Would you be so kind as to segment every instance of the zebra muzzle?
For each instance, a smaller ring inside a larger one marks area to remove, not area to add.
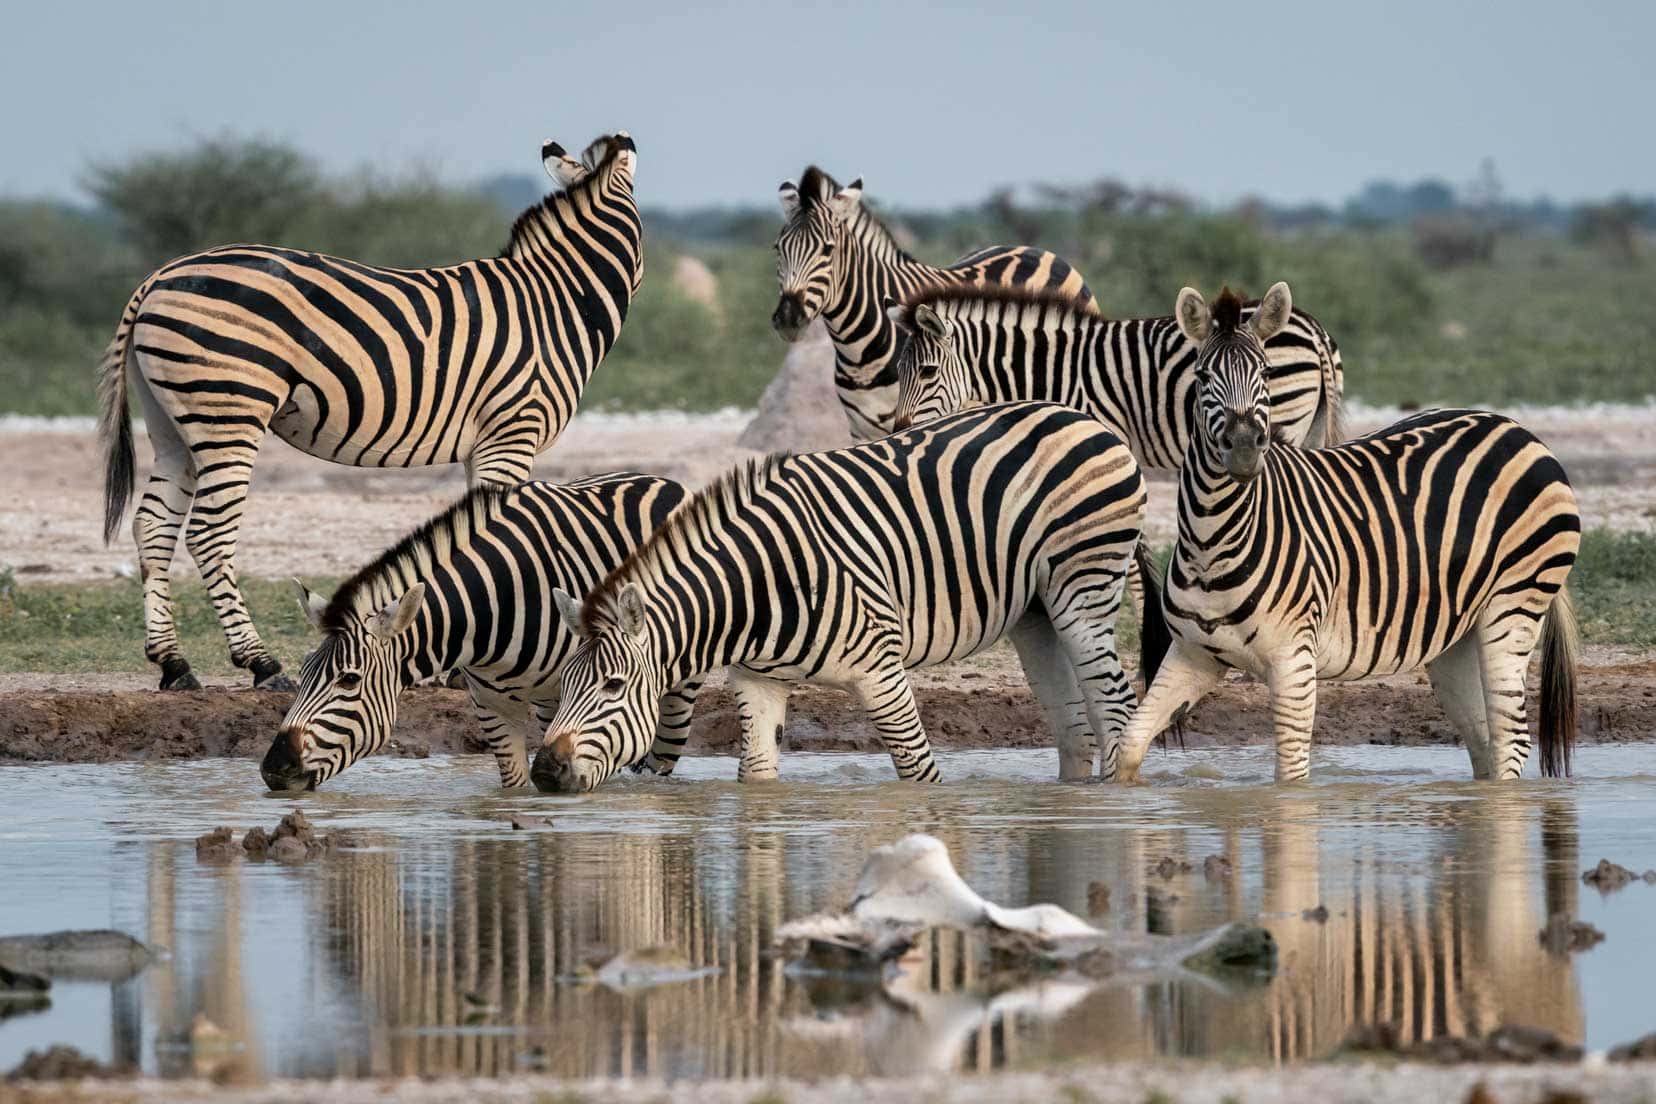
[[[284,730],[277,735],[260,766],[261,776],[269,789],[275,792],[284,792],[314,788],[314,781],[311,774],[304,767],[297,750],[301,738],[299,732]]]
[[[789,343],[796,340],[807,324],[807,320],[801,296],[796,293],[785,293],[780,298],[777,306],[771,317],[771,323],[776,333]]]
[[[574,768],[574,756],[575,744],[572,734],[565,732],[547,741],[537,753],[531,766],[530,781],[540,792],[557,793],[580,792],[584,787],[582,778]]]

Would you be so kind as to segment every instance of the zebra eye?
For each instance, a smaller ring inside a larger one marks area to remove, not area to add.
[[[621,693],[625,686],[625,681],[619,677],[611,677],[604,682],[603,687],[604,691],[612,695]]]
[[[919,365],[919,374],[922,379],[929,380],[935,378],[938,374],[940,370],[940,365],[935,363]]]
[[[359,673],[346,670],[335,677],[335,684],[338,688],[348,691],[353,690],[360,686],[362,679]]]

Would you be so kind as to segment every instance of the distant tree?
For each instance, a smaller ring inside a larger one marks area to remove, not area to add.
[[[203,140],[185,151],[145,153],[123,163],[93,165],[84,184],[97,199],[118,216],[135,246],[156,262],[204,248],[243,241],[280,242],[324,195],[321,175],[315,163],[297,149],[267,140],[224,137]]]
[[[1625,195],[1602,203],[1581,205],[1571,226],[1571,235],[1577,242],[1601,248],[1620,261],[1631,263],[1639,259],[1640,224],[1645,213],[1644,205]]]

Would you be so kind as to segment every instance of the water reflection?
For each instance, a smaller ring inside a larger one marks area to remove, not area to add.
[[[1369,786],[1162,792],[1149,807],[1142,798],[1053,786],[925,794],[904,786],[782,786],[741,791],[703,784],[633,788],[599,807],[608,824],[531,834],[377,833],[383,848],[345,853],[302,868],[198,866],[188,844],[140,840],[115,846],[115,866],[142,873],[140,935],[174,957],[108,992],[110,1056],[161,1073],[243,1080],[269,1076],[501,1075],[530,1069],[572,1077],[730,1077],[895,1074],[922,1068],[980,1070],[1074,1059],[1225,1056],[1278,1062],[1325,1055],[1358,1023],[1396,1022],[1411,1041],[1522,1022],[1582,1042],[1585,1022],[1572,959],[1544,951],[1535,935],[1552,911],[1576,915],[1580,865],[1576,797],[1564,789],[1545,801],[1517,787],[1427,786],[1380,801]],[[884,987],[794,977],[770,953],[772,931],[785,918],[841,903],[866,850],[913,828],[940,835],[973,885],[1007,904],[1050,899],[1084,916],[1091,882],[1111,888],[1110,925],[1171,934],[1259,916],[1282,949],[1280,974],[1266,984],[1219,984],[1188,976],[1087,989],[1055,983],[1007,989],[990,984],[979,947],[948,933],[924,941],[903,977]],[[582,965],[605,952],[667,943],[716,975],[623,994],[574,979]],[[207,1057],[175,1044],[201,1012],[246,1045]],[[1204,878],[1203,859],[1217,852],[1231,860],[1230,878]],[[1167,879],[1155,871],[1162,858],[1192,867]],[[1302,918],[1321,905],[1326,923]]]

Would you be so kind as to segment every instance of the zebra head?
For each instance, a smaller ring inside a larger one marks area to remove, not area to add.
[[[814,165],[804,172],[801,184],[785,180],[778,190],[785,220],[775,244],[780,298],[771,320],[773,328],[785,341],[795,341],[810,322],[820,315],[831,294],[841,283],[841,262],[847,238],[847,224],[860,202],[863,186],[861,177],[842,188]]]
[[[581,642],[562,670],[559,705],[531,767],[531,781],[542,792],[590,792],[624,766],[643,760],[650,748],[660,715],[661,670],[649,647],[649,627],[643,592],[636,583],[628,582],[617,591],[596,594],[585,618],[579,601],[560,589],[555,595],[561,617]]]
[[[888,297],[885,301],[887,315],[905,338],[892,362],[898,379],[898,395],[894,415],[894,428],[899,431],[978,404],[972,393],[972,376],[959,352],[955,328],[930,304],[922,302],[910,308],[895,303]]]
[[[274,791],[312,789],[383,746],[392,732],[398,695],[407,682],[405,631],[412,625],[424,601],[425,583],[417,583],[382,609],[366,616],[330,614],[329,603],[296,581],[306,618],[324,635],[322,641],[302,664],[298,691],[259,769],[265,782]]]
[[[1272,286],[1249,319],[1243,321],[1244,300],[1226,287],[1210,308],[1194,288],[1181,289],[1174,314],[1181,332],[1198,347],[1196,367],[1200,426],[1205,440],[1231,476],[1243,483],[1254,479],[1262,469],[1271,440],[1270,405],[1264,344],[1288,323],[1293,304],[1288,284],[1279,282]]]

